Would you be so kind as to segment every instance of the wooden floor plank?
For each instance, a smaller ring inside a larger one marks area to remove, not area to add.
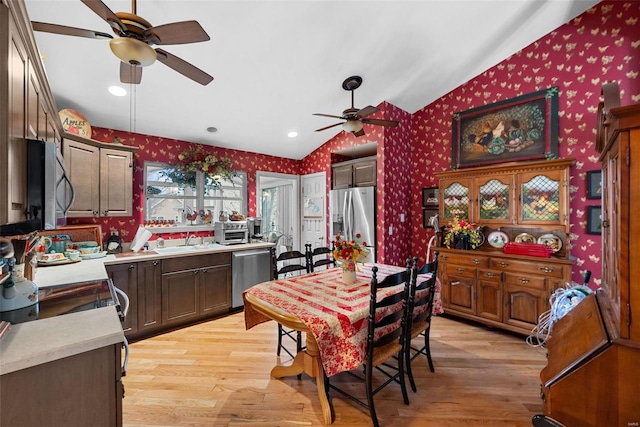
[[[276,323],[268,322],[245,332],[243,313],[236,313],[229,316],[131,344],[128,373],[123,379],[125,394],[123,405],[124,426],[262,426],[322,426],[322,414],[314,381],[310,377],[274,379],[268,375],[277,362],[288,363],[289,357],[276,358]],[[539,372],[546,364],[545,351],[528,346],[522,337],[467,322],[441,316],[433,319],[431,347],[436,372],[430,373],[425,357],[420,357],[412,364],[418,392],[409,394],[410,405],[403,404],[399,388],[390,385],[374,398],[381,426],[423,427],[484,426],[500,427],[531,426],[531,417],[541,411]],[[334,393],[332,398],[335,414],[335,426],[370,426],[371,422],[367,411]],[[347,378],[336,377],[331,379],[360,392],[363,386]]]

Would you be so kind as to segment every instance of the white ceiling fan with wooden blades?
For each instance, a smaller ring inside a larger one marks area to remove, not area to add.
[[[343,90],[351,91],[351,108],[344,110],[341,116],[319,113],[312,114],[314,115],[345,120],[316,130],[317,132],[332,128],[341,124],[345,130],[352,133],[357,137],[365,135],[363,124],[391,127],[395,127],[398,125],[397,121],[382,119],[366,118],[380,110],[378,108],[370,105],[361,109],[354,108],[354,92],[362,83],[362,77],[358,76],[351,76],[342,83]]]
[[[120,71],[120,79],[122,83],[140,84],[142,76],[142,67],[148,66],[158,61],[196,82],[205,86],[213,80],[212,76],[186,61],[160,48],[154,50],[153,45],[163,45],[195,43],[211,40],[208,35],[198,22],[194,20],[170,23],[157,26],[153,26],[143,18],[137,15],[136,0],[132,0],[132,13],[122,12],[115,13],[100,0],[80,0],[89,8],[110,25],[116,37],[107,33],[60,25],[32,21],[33,30],[43,32],[80,37],[102,39],[109,39],[111,51],[121,60]]]

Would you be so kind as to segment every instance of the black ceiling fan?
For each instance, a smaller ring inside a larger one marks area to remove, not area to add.
[[[120,12],[115,13],[100,0],[80,0],[88,7],[111,26],[113,31],[118,37],[114,37],[107,33],[48,23],[36,22],[32,21],[33,30],[43,32],[80,37],[103,39],[110,39],[110,47],[112,51],[120,60],[120,79],[122,83],[140,84],[142,76],[142,67],[153,64],[156,59],[181,74],[205,86],[212,81],[213,77],[195,66],[160,48],[154,49],[152,45],[186,44],[211,40],[208,35],[197,21],[176,22],[153,27],[149,22],[137,15],[136,0],[132,0],[132,13]]]
[[[390,127],[397,127],[398,121],[370,118],[366,117],[379,111],[378,108],[370,105],[361,109],[354,108],[354,90],[358,88],[362,83],[362,77],[358,76],[351,76],[342,83],[342,88],[351,92],[351,108],[344,110],[341,116],[319,113],[315,113],[312,115],[341,119],[346,121],[333,124],[316,130],[316,132],[321,131],[340,125],[347,131],[352,133],[357,137],[365,135],[363,124],[367,124]]]

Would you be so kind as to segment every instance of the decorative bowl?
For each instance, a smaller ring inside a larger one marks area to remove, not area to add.
[[[85,255],[97,253],[101,250],[100,246],[88,246],[86,247],[79,247],[78,250],[81,253],[79,254]]]

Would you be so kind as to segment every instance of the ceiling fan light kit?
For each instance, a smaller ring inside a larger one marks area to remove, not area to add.
[[[316,130],[316,132],[322,131],[336,126],[341,125],[345,131],[351,132],[354,136],[359,137],[365,135],[363,128],[363,124],[382,126],[389,127],[394,127],[398,125],[397,121],[382,119],[370,119],[366,117],[379,111],[378,108],[370,105],[361,109],[354,108],[354,90],[360,87],[362,83],[362,77],[358,76],[351,76],[344,80],[342,84],[343,89],[351,92],[351,107],[344,110],[341,116],[319,113],[313,113],[315,115],[340,119],[345,120],[345,122],[340,122]]]
[[[152,47],[145,43],[134,38],[119,37],[111,40],[109,43],[111,51],[123,62],[135,66],[139,66],[143,67],[151,65],[156,61],[157,57],[156,51]]]
[[[133,84],[141,84],[142,68],[151,65],[157,61],[162,63],[175,71],[196,82],[205,85],[212,81],[213,77],[191,64],[162,49],[154,49],[152,45],[184,44],[208,41],[210,37],[197,21],[191,21],[175,22],[154,27],[146,20],[136,14],[136,0],[132,0],[132,13],[120,12],[115,13],[100,0],[80,0],[109,25],[118,37],[114,38],[106,33],[54,24],[36,22],[32,22],[32,27],[36,31],[72,36],[96,39],[110,38],[110,47],[115,56],[122,62],[120,69],[120,79],[122,83]]]

